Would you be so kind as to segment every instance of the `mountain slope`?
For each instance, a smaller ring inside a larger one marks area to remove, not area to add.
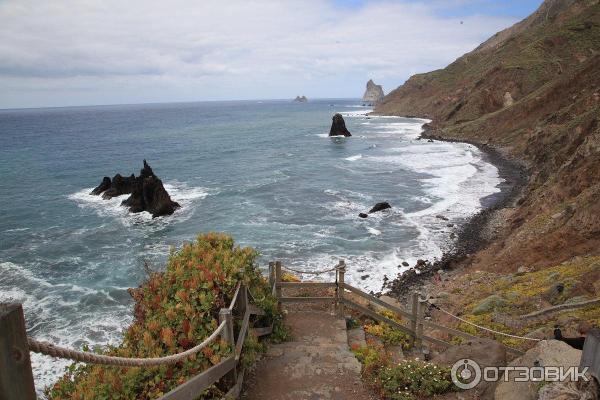
[[[523,265],[539,268],[556,264],[576,256],[600,253],[600,130],[598,122],[600,118],[600,3],[596,0],[546,0],[534,14],[512,27],[495,35],[473,51],[461,57],[444,69],[413,76],[404,84],[389,94],[375,110],[376,114],[424,116],[432,119],[429,135],[450,139],[467,140],[489,145],[525,165],[531,177],[516,208],[505,211],[506,228],[496,240],[474,257],[473,262],[479,269],[513,271]]]

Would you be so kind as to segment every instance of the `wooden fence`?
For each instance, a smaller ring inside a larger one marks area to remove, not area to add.
[[[452,345],[448,342],[433,337],[426,333],[426,329],[437,331],[469,339],[479,339],[479,337],[439,324],[424,318],[425,304],[415,292],[412,296],[410,311],[396,305],[390,304],[345,282],[346,265],[342,260],[335,269],[335,282],[283,282],[282,263],[278,262],[269,263],[269,281],[272,293],[277,299],[279,304],[302,302],[312,302],[333,304],[341,318],[346,314],[345,306],[376,320],[409,334],[415,347],[421,348],[423,341],[444,348]],[[251,304],[248,297],[250,293],[244,285],[238,284],[233,298],[229,306],[220,310],[218,323],[226,322],[221,337],[235,349],[230,356],[162,396],[159,400],[193,400],[209,387],[224,378],[231,386],[225,397],[226,399],[237,398],[242,388],[244,373],[240,368],[239,362],[245,339],[250,329],[257,337],[272,333],[272,326],[255,328],[250,326],[251,315],[262,316],[264,311]],[[23,311],[21,304],[0,304],[0,400],[32,400],[36,398]],[[581,365],[590,367],[592,375],[598,380],[600,373],[600,331],[594,329],[588,336],[585,344]],[[282,295],[284,288],[304,289],[309,288],[335,289],[333,296],[315,297],[292,297]],[[399,315],[409,321],[408,326],[401,324],[374,311],[376,307],[384,308]],[[349,293],[366,300],[366,306],[350,299]],[[507,352],[517,355],[524,354],[519,350],[506,347]],[[241,327],[235,331],[236,322]]]
[[[451,335],[469,339],[480,339],[479,337],[465,332],[436,323],[425,318],[426,302],[420,299],[418,293],[413,293],[411,300],[411,310],[406,310],[398,306],[388,303],[345,282],[346,266],[344,261],[340,261],[335,271],[335,282],[282,282],[282,267],[281,262],[269,263],[269,276],[273,285],[273,292],[280,303],[311,302],[334,304],[340,317],[345,316],[345,306],[350,308],[377,321],[384,323],[409,335],[413,345],[419,348],[426,342],[444,348],[452,346],[452,344],[443,340],[435,338],[426,333],[426,329],[432,331],[440,331]],[[298,289],[311,288],[335,288],[334,296],[326,297],[290,297],[282,295],[282,288],[294,288]],[[401,324],[374,311],[375,306],[394,312],[409,321],[408,326]],[[367,301],[368,307],[351,300],[347,295],[351,293]],[[505,346],[507,352],[517,355],[524,354],[520,350]]]
[[[218,363],[162,396],[160,400],[194,400],[205,390],[224,377],[231,386],[225,397],[227,399],[238,397],[242,387],[244,371],[240,369],[239,361],[245,340],[250,329],[257,337],[272,333],[272,327],[254,328],[250,326],[251,315],[263,316],[265,312],[249,302],[249,292],[244,285],[238,284],[233,298],[229,306],[220,310],[219,317],[219,325],[225,321],[225,326],[221,334],[223,339],[230,344],[233,350],[232,354]],[[18,304],[0,304],[0,400],[35,400],[36,396],[32,371],[30,361],[28,343],[22,306]],[[240,326],[239,330],[234,329],[236,325]]]

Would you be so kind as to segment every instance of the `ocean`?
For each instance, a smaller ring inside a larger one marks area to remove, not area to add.
[[[352,98],[295,103],[284,101],[209,102],[10,110],[0,110],[0,301],[23,302],[30,336],[73,348],[119,343],[121,330],[132,321],[132,301],[126,290],[139,285],[145,278],[144,262],[157,271],[164,265],[170,248],[191,240],[200,232],[223,231],[233,235],[239,245],[255,247],[261,254],[261,267],[271,260],[281,260],[285,265],[305,269],[324,269],[344,259],[348,267],[347,281],[366,290],[380,291],[384,275],[393,278],[405,267],[399,267],[404,260],[413,265],[418,258],[433,260],[452,246],[452,232],[483,207],[480,200],[499,191],[498,170],[471,144],[416,140],[426,119],[365,116],[371,110]],[[125,197],[107,200],[88,194],[106,176],[138,174],[145,158],[174,200],[183,206],[171,216],[152,219],[148,213],[131,214],[119,205]],[[52,383],[68,363],[37,355],[32,356],[37,389]],[[341,112],[353,137],[332,139],[327,137],[333,113]],[[357,216],[382,200],[390,203],[393,209],[361,219]]]

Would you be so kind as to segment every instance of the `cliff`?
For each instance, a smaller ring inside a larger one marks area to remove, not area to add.
[[[433,119],[427,135],[448,139],[463,140],[488,145],[497,149],[504,155],[523,164],[530,179],[515,207],[506,209],[503,216],[505,227],[491,244],[472,258],[471,262],[478,269],[511,272],[524,265],[537,269],[554,265],[577,256],[597,255],[600,251],[600,179],[597,171],[600,164],[600,54],[600,3],[596,0],[546,0],[534,14],[510,28],[498,33],[471,52],[461,57],[444,69],[413,76],[401,86],[387,95],[375,109],[376,114],[424,116]]]
[[[365,92],[362,99],[363,101],[375,104],[381,101],[384,97],[384,93],[381,85],[376,85],[371,78],[367,83]]]

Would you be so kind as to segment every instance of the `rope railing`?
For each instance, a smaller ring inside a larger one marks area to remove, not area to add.
[[[491,333],[504,336],[518,339],[534,341],[541,341],[542,339],[533,338],[515,335],[502,332],[498,331],[479,325],[467,320],[455,315],[433,303],[426,301],[429,304],[434,308],[462,322],[475,327],[482,330],[487,331]]]
[[[212,334],[199,344],[183,352],[162,357],[150,358],[132,358],[102,355],[93,353],[74,350],[29,338],[27,339],[30,351],[57,358],[69,359],[74,361],[79,362],[126,367],[147,367],[177,363],[197,353],[213,341],[222,332],[226,325],[226,321],[224,319]]]
[[[300,274],[318,275],[326,273],[335,271],[341,268],[341,265],[336,265],[335,267],[323,270],[300,270],[285,266],[282,266],[282,269],[284,269],[288,271],[288,272],[292,272]]]

